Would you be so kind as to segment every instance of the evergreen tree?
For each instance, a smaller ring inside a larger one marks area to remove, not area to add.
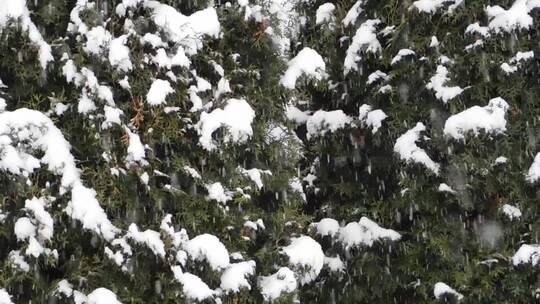
[[[540,166],[537,144],[538,42],[540,4],[534,0],[468,1],[404,0],[347,0],[332,2],[314,0],[162,1],[143,0],[103,1],[77,0],[0,0],[0,222],[0,303],[257,303],[264,302],[287,303],[533,303],[539,298],[538,185]]]

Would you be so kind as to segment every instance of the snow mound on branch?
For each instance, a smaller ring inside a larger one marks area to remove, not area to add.
[[[453,3],[449,6],[448,11],[451,12],[459,5],[464,1],[462,0],[419,0],[414,2],[413,1],[413,6],[421,12],[428,13],[432,14],[437,12],[442,6],[451,2]]]
[[[343,25],[346,27],[350,25],[355,23],[358,17],[362,12],[363,10],[361,6],[363,5],[365,0],[358,0],[349,10],[346,15],[342,21]]]
[[[283,248],[283,252],[288,256],[290,266],[299,267],[301,271],[300,280],[300,284],[303,285],[307,284],[315,280],[319,274],[324,264],[324,258],[325,256],[319,243],[308,236],[301,236],[297,238],[293,238],[291,244]]]
[[[117,298],[116,294],[115,294],[111,291],[105,288],[97,288],[87,296],[87,304],[121,304],[121,303]]]
[[[521,264],[531,264],[535,267],[540,261],[540,245],[535,245],[523,244],[514,255],[512,258],[513,265],[517,266]]]
[[[352,70],[358,71],[357,63],[362,59],[359,53],[364,50],[368,52],[375,53],[379,52],[382,48],[380,43],[377,38],[376,33],[376,26],[380,23],[380,19],[371,19],[364,22],[357,30],[355,35],[352,40],[351,44],[346,52],[346,56],[344,62],[344,75],[346,75]]]
[[[34,198],[25,201],[25,205],[24,209],[30,217],[22,217],[17,220],[14,227],[14,231],[18,240],[28,240],[29,242],[25,254],[37,257],[43,253],[47,254],[51,253],[51,249],[44,248],[45,241],[50,240],[53,235],[54,223],[52,217],[45,209],[47,199],[34,197]]]
[[[144,1],[144,7],[152,9],[152,19],[157,26],[164,32],[170,41],[177,43],[185,48],[185,52],[189,55],[195,55],[198,50],[202,48],[202,37],[206,35],[211,37],[218,38],[220,34],[220,25],[216,11],[213,6],[196,12],[189,16],[185,16],[169,5],[159,3],[158,1]]]
[[[382,228],[376,223],[366,217],[362,217],[359,222],[352,222],[343,227],[341,227],[339,231],[338,240],[348,249],[355,246],[364,245],[371,247],[376,240],[387,239],[393,241],[397,241],[401,239],[401,235],[397,232],[391,229]]]
[[[250,169],[240,168],[239,169],[240,173],[244,175],[245,176],[249,177],[249,179],[255,183],[258,189],[262,189],[263,185],[262,179],[262,175],[272,175],[272,172],[269,170],[263,170],[255,168]]]
[[[434,289],[434,295],[436,299],[441,299],[446,295],[451,294],[449,295],[454,295],[457,299],[458,300],[462,300],[464,296],[446,284],[442,282],[439,282],[435,284]]]
[[[0,30],[7,25],[8,21],[19,19],[20,21],[21,29],[28,34],[30,41],[39,47],[39,52],[38,56],[42,69],[46,68],[48,63],[54,60],[50,46],[43,38],[36,26],[32,21],[30,17],[30,13],[26,5],[26,0],[0,0]]]
[[[9,261],[12,265],[16,267],[20,270],[24,272],[29,272],[30,270],[30,266],[26,261],[20,251],[21,250],[14,250],[10,252],[8,257]]]
[[[181,267],[182,266],[172,266],[171,269],[173,272],[175,279],[182,284],[182,290],[184,295],[189,299],[193,299],[198,301],[202,301],[214,297],[215,291],[209,288],[207,284],[202,281],[199,277],[190,273],[183,273]]]
[[[146,164],[145,155],[145,150],[144,146],[141,141],[139,135],[132,132],[128,127],[124,127],[125,132],[128,136],[129,144],[127,150],[126,162],[129,164],[138,163],[142,165]]]
[[[522,215],[522,213],[520,209],[514,206],[508,204],[504,204],[502,207],[502,212],[511,220],[515,219],[519,219]]]
[[[317,110],[313,115],[308,118],[307,123],[307,138],[309,139],[315,136],[323,136],[329,131],[332,133],[347,126],[352,122],[352,118],[345,114],[342,110],[327,111],[321,110]]]
[[[324,263],[332,272],[336,272],[341,273],[345,271],[345,265],[344,263],[339,256],[335,256],[337,257],[325,257],[324,262]]]
[[[366,84],[371,84],[381,79],[386,82],[389,78],[389,76],[385,73],[379,70],[374,71],[376,72],[371,73],[368,77]]]
[[[116,68],[120,71],[124,72],[128,72],[132,70],[133,66],[130,57],[130,51],[126,44],[128,36],[127,35],[123,35],[111,40],[109,48],[108,59],[111,65]]]
[[[485,11],[490,21],[488,25],[489,29],[497,33],[502,31],[507,32],[511,32],[515,30],[528,29],[533,25],[533,18],[528,14],[534,9],[540,7],[540,2],[533,0],[516,0],[509,9],[505,9],[498,5],[486,7]]]
[[[166,103],[166,96],[174,92],[174,90],[168,81],[159,79],[153,80],[153,82],[147,94],[146,98],[148,103],[153,106],[157,106]]]
[[[438,188],[439,193],[440,192],[454,193],[457,192],[450,187],[450,186],[445,183],[441,183]]]
[[[127,237],[132,239],[138,243],[145,244],[149,248],[150,248],[153,253],[161,257],[165,257],[165,247],[163,242],[160,237],[160,233],[156,231],[148,229],[144,231],[140,232],[136,224],[132,223],[128,229]]]
[[[35,236],[35,230],[36,228],[29,218],[25,217],[22,217],[17,219],[14,226],[14,230],[16,237],[17,235],[17,240],[22,241],[30,238]]]
[[[13,302],[11,300],[11,295],[3,288],[1,288],[0,291],[0,304],[13,304]]]
[[[83,47],[84,52],[91,55],[99,56],[105,54],[113,37],[111,33],[101,26],[97,26],[89,30],[85,35],[87,40]]]
[[[366,104],[362,104],[359,109],[359,119],[363,125],[367,126],[372,128],[372,133],[375,134],[382,125],[382,121],[383,121],[388,117],[383,111],[379,109],[373,110],[371,106]]]
[[[483,107],[478,106],[474,106],[450,117],[446,120],[444,128],[444,134],[458,140],[460,139],[464,139],[465,134],[472,131],[476,136],[480,130],[484,130],[486,133],[495,134],[503,133],[506,129],[505,113],[509,108],[508,102],[499,97],[490,100],[488,105]]]
[[[416,54],[413,50],[407,49],[400,49],[397,54],[393,57],[391,61],[391,65],[395,65],[397,63],[402,60],[403,57],[412,56],[416,55]]]
[[[294,89],[298,78],[304,75],[319,80],[323,79],[326,75],[325,71],[326,67],[324,60],[316,51],[308,47],[305,47],[292,59],[288,63],[288,67],[285,73],[281,78],[280,83],[285,87],[289,89]]]
[[[226,106],[222,109],[218,108],[209,113],[205,112],[201,113],[200,120],[196,126],[200,137],[199,142],[205,149],[210,151],[214,149],[216,146],[212,139],[212,134],[221,127],[226,127],[228,132],[225,136],[225,142],[244,142],[252,135],[253,131],[251,125],[255,116],[255,112],[245,100],[241,99],[228,99]]]
[[[205,185],[208,192],[207,200],[214,200],[223,204],[225,204],[225,203],[233,198],[231,193],[225,189],[221,183],[217,182],[214,183]]]
[[[296,105],[289,104],[285,106],[285,112],[287,119],[294,122],[298,124],[301,124],[306,123],[310,116],[310,112],[308,111],[302,111],[295,106]]]
[[[269,276],[264,276],[260,278],[259,285],[263,297],[265,301],[273,301],[280,297],[282,293],[289,293],[295,291],[297,287],[297,281],[295,275],[293,271],[286,267],[281,267],[277,272]]]
[[[540,178],[540,152],[536,154],[536,155],[533,162],[530,167],[526,176],[526,180],[530,183],[534,183],[538,181]]]
[[[436,174],[438,174],[440,168],[439,164],[433,161],[427,154],[425,150],[417,146],[416,142],[420,140],[421,136],[421,133],[425,131],[426,127],[419,121],[416,126],[405,133],[398,138],[394,146],[394,151],[399,154],[400,158],[408,163],[412,162],[422,164]]]
[[[448,76],[448,72],[447,68],[442,65],[437,66],[436,74],[430,78],[430,82],[426,86],[426,88],[434,91],[437,98],[441,100],[446,104],[450,100],[460,95],[463,91],[462,87],[456,86],[451,87],[446,85],[449,79]]]
[[[526,61],[531,59],[534,58],[534,51],[530,51],[524,52],[518,51],[514,57],[510,58],[509,63],[505,62],[501,64],[501,68],[506,74],[510,74],[516,72],[521,65],[521,61]]]
[[[209,234],[203,234],[197,236],[190,240],[184,245],[184,249],[192,259],[199,261],[206,260],[213,270],[221,270],[227,268],[230,263],[228,250],[225,247],[216,236]]]
[[[255,268],[256,264],[255,261],[245,261],[242,262],[231,264],[229,266],[223,273],[221,276],[221,281],[220,288],[226,293],[236,293],[240,291],[240,289],[245,288],[249,290],[251,289],[250,283],[246,278],[255,274]]]
[[[333,13],[335,9],[335,5],[329,2],[328,2],[319,6],[316,12],[316,25],[319,25],[325,23],[332,22],[334,18]]]
[[[323,236],[329,236],[333,237],[335,235],[339,232],[340,227],[339,223],[335,219],[329,218],[324,218],[319,221],[320,222],[315,222],[310,225],[316,229],[318,235]]]
[[[23,108],[13,111],[0,112],[0,169],[19,175],[27,176],[42,164],[47,165],[49,170],[53,173],[61,176],[61,194],[69,190],[71,191],[71,200],[64,211],[74,219],[79,220],[85,229],[91,230],[101,235],[107,240],[111,240],[118,231],[112,224],[97,200],[95,191],[83,185],[80,177],[80,173],[76,166],[74,158],[70,151],[70,144],[66,141],[61,132],[48,117],[38,111]],[[41,159],[35,158],[31,153],[37,151],[43,152]]]

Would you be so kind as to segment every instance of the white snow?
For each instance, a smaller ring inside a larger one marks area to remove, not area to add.
[[[446,284],[442,282],[439,282],[435,284],[434,289],[434,295],[436,299],[442,299],[446,294],[450,294],[455,296],[458,300],[462,300],[464,296]]]
[[[407,49],[400,49],[397,54],[393,57],[391,61],[391,65],[394,65],[400,61],[401,61],[403,57],[412,56],[416,55],[416,54],[413,50]]]
[[[315,222],[311,224],[312,226],[316,228],[317,232],[318,235],[325,236],[329,236],[333,237],[335,235],[339,232],[340,227],[339,223],[335,219],[329,218],[324,218],[319,221],[320,222]]]
[[[472,132],[476,135],[482,130],[491,134],[499,134],[506,131],[506,125],[505,114],[509,107],[508,103],[501,98],[497,97],[490,100],[488,105],[483,107],[478,106],[474,106],[450,117],[446,120],[444,128],[444,134],[458,140],[460,139],[464,139],[466,133]]]
[[[29,218],[25,217],[21,217],[15,222],[14,229],[15,235],[17,236],[17,240],[21,241],[24,240],[28,239],[35,236],[35,232],[36,228]]]
[[[89,294],[87,296],[87,304],[121,304],[121,303],[117,298],[116,294],[115,294],[111,291],[105,288],[101,287],[96,289]]]
[[[262,175],[272,175],[272,172],[268,170],[263,170],[255,168],[249,169],[239,168],[239,171],[245,176],[249,177],[251,181],[253,181],[260,190],[264,186],[262,180]]]
[[[341,273],[345,272],[346,267],[344,263],[339,256],[335,256],[337,257],[325,257],[324,259],[324,263],[332,272],[336,272]]]
[[[48,117],[38,111],[23,108],[13,111],[0,112],[0,169],[8,171],[14,174],[21,174],[26,175],[42,164],[48,166],[49,171],[61,176],[61,195],[66,191],[71,190],[71,200],[64,211],[74,219],[81,221],[85,229],[90,229],[108,239],[112,239],[118,230],[107,218],[107,216],[97,200],[95,191],[84,186],[80,178],[80,173],[76,166],[74,158],[70,151],[70,144],[66,141],[61,132]],[[34,151],[44,152],[40,160],[29,154]],[[18,144],[22,142],[28,142],[23,147]]]
[[[174,92],[174,90],[168,81],[160,79],[153,80],[153,82],[147,94],[146,98],[148,103],[153,106],[157,106],[166,103],[166,96]]]
[[[226,248],[216,236],[209,234],[203,234],[195,237],[187,242],[183,247],[183,248],[194,261],[201,261],[205,260],[213,270],[221,270],[226,268],[230,265],[229,254]]]
[[[498,5],[485,7],[485,11],[490,21],[488,25],[489,29],[497,33],[502,31],[507,32],[511,32],[515,30],[525,30],[530,28],[533,24],[533,19],[529,14],[530,11],[535,8],[540,7],[540,3],[533,0],[515,0],[511,7],[509,9],[505,9]]]
[[[126,46],[126,42],[128,37],[127,35],[123,35],[118,37],[111,40],[109,48],[108,59],[111,65],[116,68],[120,71],[124,72],[128,72],[132,70],[133,66],[130,57],[130,49]]]
[[[263,297],[265,301],[273,301],[280,297],[282,293],[290,293],[296,290],[297,286],[297,281],[295,275],[293,271],[286,267],[281,267],[277,272],[269,276],[260,277],[259,284],[260,290]]]
[[[391,229],[386,229],[381,227],[377,224],[366,217],[362,217],[359,222],[352,222],[339,229],[338,239],[347,249],[353,247],[360,245],[372,246],[374,242],[383,239],[387,239],[393,241],[397,241],[401,239],[401,235],[397,232]]]
[[[500,67],[507,75],[512,73],[517,72],[518,68],[517,66],[512,66],[505,62],[500,65]]]
[[[165,247],[163,242],[160,237],[160,233],[156,231],[148,229],[144,231],[140,231],[135,223],[132,223],[129,227],[126,236],[132,239],[136,242],[146,245],[154,254],[161,257],[165,257]]]
[[[13,302],[11,300],[11,295],[3,288],[1,288],[0,291],[0,304],[13,304]]]
[[[332,133],[347,126],[352,122],[352,118],[346,115],[342,110],[327,111],[321,110],[317,110],[313,115],[308,118],[307,123],[307,138],[309,139],[316,136],[323,136],[329,131]]]
[[[503,156],[500,156],[496,158],[494,164],[495,162],[495,165],[503,164],[507,162],[508,159],[507,158]]]
[[[524,52],[518,51],[514,57],[510,58],[509,63],[505,62],[500,65],[501,69],[508,75],[518,71],[518,68],[522,66],[521,61],[526,61],[531,59],[534,58],[534,51],[530,51]]]
[[[394,146],[394,151],[399,154],[400,158],[408,163],[412,162],[422,164],[436,174],[440,173],[439,172],[439,164],[433,161],[427,154],[425,150],[417,146],[416,142],[421,139],[421,133],[425,131],[425,126],[420,122],[418,122],[415,127],[409,130],[398,138]]]
[[[228,99],[226,106],[222,109],[218,108],[209,113],[205,112],[201,113],[200,120],[196,126],[200,136],[199,143],[207,150],[213,150],[216,146],[212,138],[212,134],[221,127],[226,127],[228,132],[224,137],[225,142],[245,142],[252,134],[252,129],[251,124],[255,116],[255,112],[247,102],[246,100],[240,99]]]
[[[475,22],[475,23],[468,25],[465,31],[466,34],[478,34],[484,37],[488,37],[490,35],[489,32],[489,28],[480,25],[479,22]]]
[[[14,250],[9,253],[9,261],[15,266],[21,270],[25,272],[29,272],[30,270],[30,266],[26,261],[23,255],[22,256],[20,250]]]
[[[289,89],[294,89],[298,78],[304,75],[315,79],[320,80],[326,77],[326,66],[322,57],[314,50],[308,47],[305,47],[292,59],[288,63],[288,67],[280,82],[283,86]]]
[[[315,280],[319,274],[324,264],[324,253],[322,250],[321,245],[309,236],[300,236],[300,237],[292,239],[291,244],[282,249],[284,253],[288,256],[289,264],[294,268],[298,267],[301,272],[299,275],[299,282],[302,286]]]
[[[289,104],[285,106],[285,112],[287,119],[292,121],[298,124],[301,124],[306,123],[310,116],[310,112],[308,111],[302,111],[295,106],[291,104]]]
[[[196,179],[200,179],[202,178],[198,171],[195,169],[187,165],[186,164],[183,168],[183,170],[189,174],[192,178]]]
[[[508,204],[504,204],[502,207],[502,211],[510,220],[519,219],[522,215],[521,210],[518,208],[514,206]]]
[[[512,258],[513,265],[527,264],[529,263],[536,267],[540,261],[540,245],[535,245],[523,244],[514,255]]]
[[[465,0],[419,0],[414,2],[413,1],[413,6],[421,12],[428,13],[432,14],[437,12],[443,5],[450,3],[453,3],[448,7],[449,12],[453,11],[459,4]]]
[[[447,68],[442,65],[437,66],[436,74],[430,78],[430,82],[426,85],[426,89],[427,88],[434,91],[437,98],[441,100],[446,104],[450,100],[460,95],[463,91],[462,87],[456,86],[448,86],[445,84],[449,81]]]
[[[113,37],[110,32],[105,29],[104,27],[100,26],[96,26],[86,33],[87,40],[83,47],[83,49],[87,54],[91,55],[100,56],[104,54],[108,48],[109,44]]]
[[[440,43],[437,37],[436,36],[432,36],[430,42],[429,46],[430,48],[437,47],[441,44]]]
[[[355,35],[352,40],[350,45],[346,52],[346,56],[344,62],[344,75],[346,75],[352,70],[358,71],[357,63],[362,59],[359,53],[364,50],[368,52],[375,53],[379,52],[382,48],[380,43],[377,38],[376,33],[376,26],[380,23],[380,19],[371,19],[364,22],[357,30]]]
[[[181,267],[182,266],[172,266],[171,269],[173,272],[175,279],[179,281],[183,285],[182,288],[183,294],[189,299],[193,299],[198,301],[202,301],[206,299],[213,298],[215,294],[215,291],[209,288],[207,284],[202,281],[199,277],[190,273],[183,273]]]
[[[335,9],[335,5],[329,2],[328,2],[319,6],[316,12],[316,25],[320,25],[320,24],[332,22],[334,18],[333,13]]]
[[[48,63],[54,60],[50,46],[43,38],[37,27],[32,21],[30,17],[30,13],[26,5],[26,0],[0,0],[0,23],[0,30],[7,25],[8,21],[13,19],[16,20],[20,20],[21,29],[27,33],[31,42],[39,48],[38,56],[42,69],[46,69]]]
[[[377,70],[369,75],[366,84],[368,84],[368,85],[373,83],[380,79],[384,80],[385,81],[389,79],[389,76],[385,73],[379,70]]]
[[[123,112],[122,110],[118,108],[105,105],[103,109],[104,111],[105,120],[102,124],[102,128],[105,129],[109,128],[114,125],[121,125],[121,118],[119,117],[123,116]]]
[[[100,85],[97,89],[97,97],[101,100],[106,102],[108,106],[113,106],[115,105],[113,93],[110,87],[102,85]]]
[[[534,183],[540,179],[540,152],[536,154],[536,155],[533,162],[529,168],[528,173],[526,176],[526,180],[530,183]]]
[[[96,110],[97,108],[93,100],[90,99],[86,93],[83,93],[83,94],[79,99],[77,107],[78,113],[85,114],[87,114]]]
[[[388,117],[383,111],[379,109],[373,110],[371,106],[366,104],[362,104],[359,109],[359,119],[363,125],[367,126],[372,128],[372,133],[375,134],[382,125],[382,121],[383,121]]]
[[[150,44],[154,49],[166,46],[159,35],[151,33],[145,33],[143,37],[141,39],[142,43],[146,44]]]
[[[363,10],[361,6],[363,5],[364,0],[358,0],[348,11],[346,15],[342,21],[343,25],[346,27],[356,22],[359,15],[360,15]]]
[[[208,192],[207,200],[214,200],[223,204],[232,199],[232,196],[230,192],[225,190],[224,186],[219,182],[214,182],[216,183],[208,184],[205,186]]]
[[[45,198],[37,198],[35,197],[25,201],[25,205],[24,209],[32,214],[38,227],[37,231],[39,238],[46,240],[50,240],[53,235],[54,227],[53,229],[54,224],[53,220],[50,214],[45,210],[46,202]]]
[[[140,139],[139,135],[134,133],[126,126],[124,126],[124,130],[128,136],[129,144],[127,150],[126,162],[129,164],[137,163],[144,164],[146,163],[145,158],[145,149]]]
[[[188,55],[196,54],[198,50],[202,48],[202,39],[205,35],[217,38],[220,33],[220,25],[215,8],[211,7],[195,12],[189,16],[185,16],[169,5],[159,3],[158,1],[145,1],[144,6],[153,10],[151,15],[154,22],[166,35],[167,39],[184,47],[185,51]]]
[[[220,288],[226,293],[235,293],[239,292],[243,288],[250,290],[251,288],[250,282],[246,278],[255,274],[255,268],[256,264],[255,261],[245,261],[242,262],[230,264],[228,268],[222,273],[221,278]]]
[[[59,294],[63,295],[67,297],[71,297],[73,293],[73,286],[65,279],[63,279],[57,283],[57,287],[55,291],[55,294]]]
[[[180,231],[175,231],[175,230],[171,223],[172,221],[172,216],[171,214],[167,214],[162,220],[160,225],[160,229],[168,234],[169,236],[172,240],[172,244],[173,244],[175,248],[177,248],[183,244],[185,244],[189,239],[189,238],[185,229],[181,229]]]
[[[440,192],[455,193],[456,191],[454,190],[448,185],[444,183],[441,183],[438,188],[439,193]]]

